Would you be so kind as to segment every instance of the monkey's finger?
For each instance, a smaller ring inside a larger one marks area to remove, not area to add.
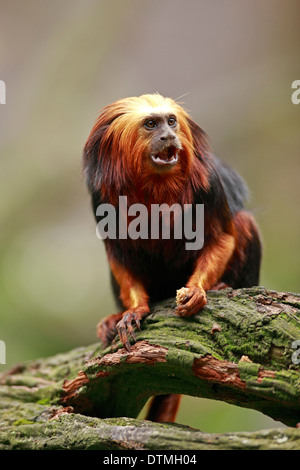
[[[183,305],[184,305],[190,300],[193,295],[193,292],[189,293],[191,294],[185,296],[185,297],[181,299],[180,303]]]
[[[135,342],[136,342],[136,338],[135,336],[134,329],[131,323],[128,323],[127,327],[127,331],[130,336],[132,337]]]
[[[117,329],[119,337],[120,340],[123,345],[124,348],[129,352],[130,352],[130,344],[127,332],[126,326],[123,321],[122,319],[118,324],[117,327]]]
[[[134,320],[136,325],[138,329],[138,330],[142,330],[141,329],[140,319],[138,317],[134,317]]]
[[[207,301],[205,293],[200,292],[202,291],[195,290],[190,298],[186,303],[182,305],[178,305],[174,312],[180,316],[184,316],[189,317],[196,314],[206,305]]]
[[[120,340],[127,352],[130,352],[131,350],[129,339],[126,331],[124,331],[119,334]]]
[[[177,308],[176,306],[175,312],[177,315],[182,316],[186,316],[187,312],[187,309],[183,306],[178,306]]]
[[[132,323],[133,321],[136,323],[138,319],[136,315],[133,313],[127,313],[122,317],[123,326],[127,331],[130,336],[136,341],[134,330]]]

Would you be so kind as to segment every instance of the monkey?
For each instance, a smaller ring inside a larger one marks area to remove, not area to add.
[[[170,218],[171,238],[106,238],[104,244],[111,273],[113,289],[121,312],[105,317],[98,325],[97,333],[104,346],[109,345],[117,333],[126,351],[130,351],[130,342],[136,342],[135,329],[141,329],[141,322],[150,312],[150,304],[171,297],[176,298],[175,314],[185,318],[199,313],[207,302],[207,291],[227,287],[238,288],[258,285],[262,250],[261,237],[254,216],[244,207],[248,197],[248,189],[242,177],[226,163],[212,152],[207,134],[191,117],[184,108],[173,99],[155,93],[121,99],[106,106],[100,113],[85,143],[83,153],[83,169],[95,216],[98,223],[97,208],[103,204],[110,204],[117,209],[119,225],[123,220],[119,200],[119,196],[127,196],[128,206],[139,203],[150,209],[153,204],[196,208],[201,203],[204,208],[204,240],[202,248],[187,250],[184,237],[178,239],[174,235],[176,213]],[[149,415],[155,421],[174,421],[181,395],[155,396]]]

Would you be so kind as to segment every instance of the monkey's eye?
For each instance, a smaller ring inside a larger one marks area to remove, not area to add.
[[[177,122],[175,117],[170,117],[168,121],[169,126],[173,127],[175,126]]]
[[[144,124],[144,126],[148,129],[152,129],[156,127],[157,125],[156,121],[151,119],[147,120]]]

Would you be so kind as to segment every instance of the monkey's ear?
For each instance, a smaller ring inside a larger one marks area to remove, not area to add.
[[[210,180],[211,166],[211,151],[207,134],[203,131],[201,127],[197,124],[189,117],[188,117],[187,121],[189,126],[192,137],[193,152],[195,157],[194,162],[193,169],[190,176],[190,179],[195,192],[200,198],[200,200],[203,190],[206,194],[209,190],[211,182]]]
[[[105,125],[92,130],[92,131],[84,147],[82,161],[83,159],[83,169],[87,185],[90,192],[99,191],[101,187],[103,170],[101,163],[100,146],[102,139],[104,133],[109,126]]]
[[[211,151],[210,150],[209,140],[207,135],[200,126],[196,123],[190,118],[188,118],[188,123],[193,137],[193,141],[195,152],[198,158],[202,161],[204,160]]]

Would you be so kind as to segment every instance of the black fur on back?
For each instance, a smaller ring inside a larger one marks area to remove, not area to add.
[[[249,192],[247,187],[244,181],[241,176],[237,173],[223,161],[219,158],[214,155],[212,157],[215,163],[215,168],[219,176],[222,183],[227,200],[228,205],[231,213],[233,215],[244,208],[244,204],[249,196]]]

